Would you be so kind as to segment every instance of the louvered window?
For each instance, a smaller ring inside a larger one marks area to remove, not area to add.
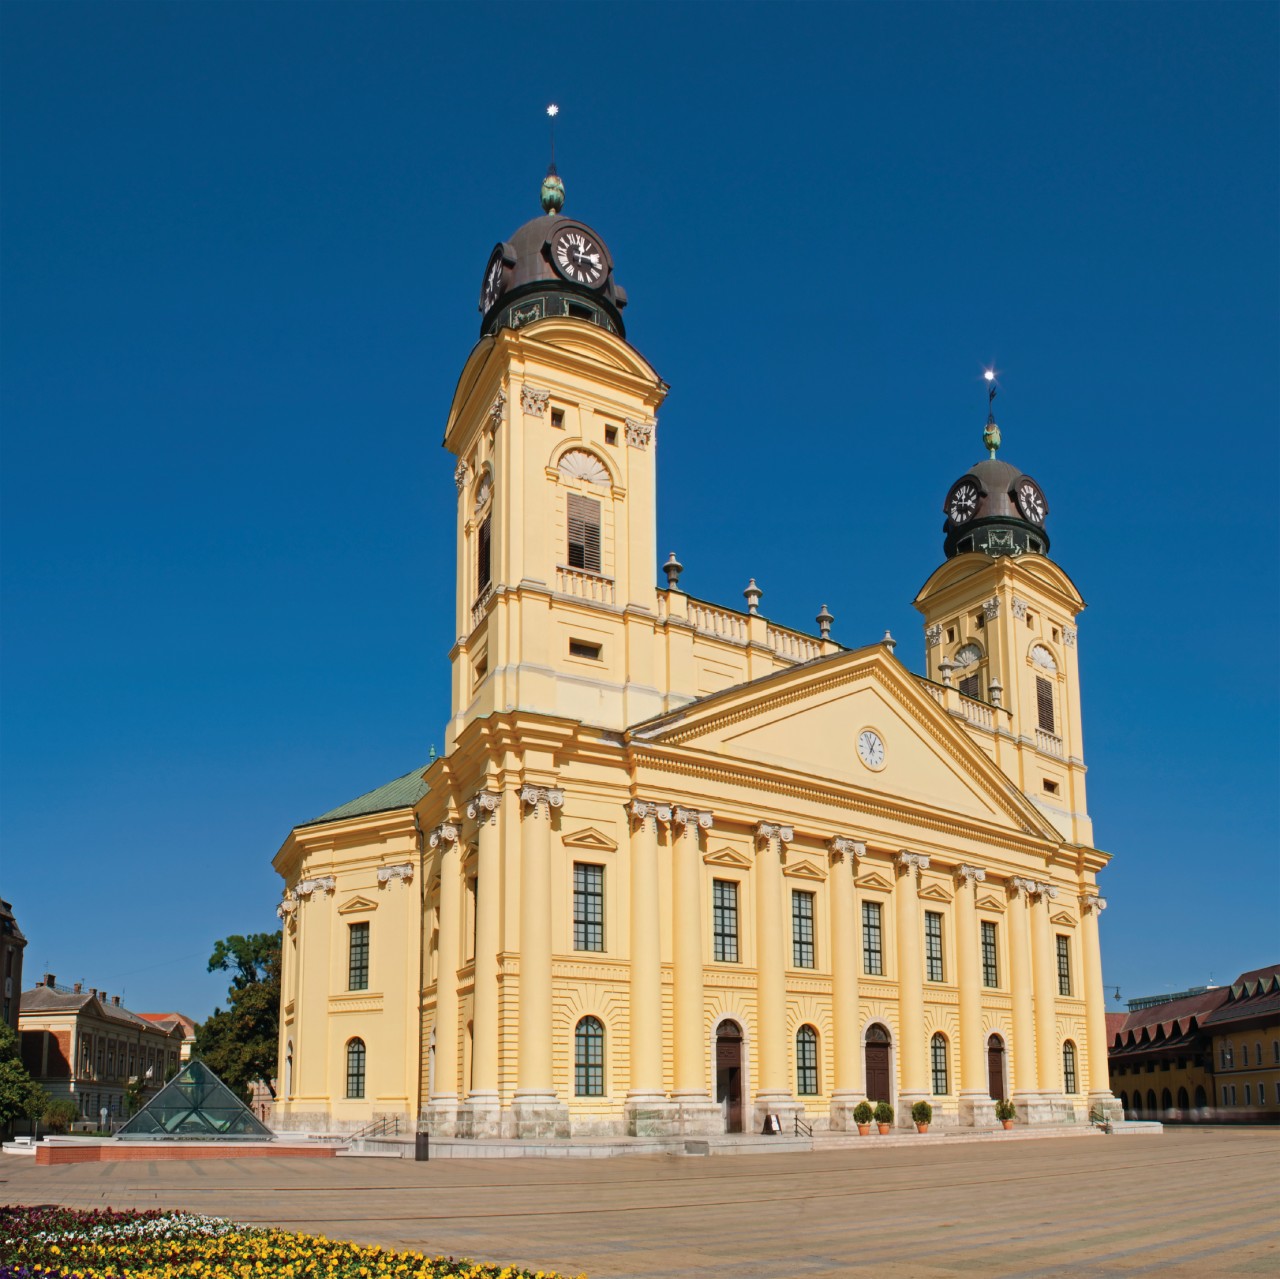
[[[1054,713],[1053,687],[1051,682],[1043,677],[1036,676],[1037,696],[1038,728],[1049,733],[1056,733]]]
[[[961,678],[959,682],[959,689],[962,694],[971,698],[981,699],[981,678],[978,673]]]
[[[571,492],[568,496],[568,566],[593,573],[601,573],[600,530],[601,517],[599,501]]]
[[[482,593],[491,583],[491,516],[486,516],[479,525],[477,533],[477,594]]]

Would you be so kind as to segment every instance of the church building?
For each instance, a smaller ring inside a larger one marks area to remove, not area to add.
[[[273,862],[285,884],[278,1129],[352,1130],[384,1115],[444,1137],[533,1139],[584,1134],[693,1135],[761,1129],[767,1115],[844,1131],[858,1102],[888,1100],[906,1125],[913,1101],[930,1100],[936,1125],[990,1125],[996,1099],[1012,1098],[1021,1123],[1084,1122],[1092,1109],[1122,1118],[1109,1087],[1096,877],[1110,859],[1095,847],[1086,803],[1077,655],[1080,592],[1049,555],[1048,504],[1037,483],[997,455],[1000,434],[989,418],[983,458],[946,493],[944,557],[914,600],[923,618],[924,674],[899,660],[892,638],[852,649],[833,642],[825,607],[813,636],[770,623],[750,588],[745,612],[687,596],[673,555],[655,587],[658,416],[668,385],[626,338],[623,291],[607,246],[591,226],[563,215],[565,188],[553,170],[542,186],[542,213],[493,249],[481,281],[481,337],[461,370],[442,441],[456,460],[456,641],[451,651],[452,707],[443,755],[293,830]]]

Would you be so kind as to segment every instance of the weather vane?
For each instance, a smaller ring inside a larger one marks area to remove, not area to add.
[[[554,121],[559,112],[558,104],[552,103],[546,107],[546,113],[550,120],[549,128],[550,132],[550,149],[551,159],[549,173],[556,174],[555,161],[555,144]]]
[[[549,120],[551,159],[546,176],[542,182],[541,201],[544,212],[557,215],[563,207],[565,199],[564,184],[557,175],[554,147],[555,143],[554,122],[560,110],[557,104],[551,103],[545,108]]]
[[[984,446],[988,449],[990,458],[994,459],[1001,444],[1000,432],[994,417],[993,402],[997,395],[996,376],[993,368],[989,368],[984,371],[984,378],[988,384],[988,397],[989,411],[986,425],[983,435]]]

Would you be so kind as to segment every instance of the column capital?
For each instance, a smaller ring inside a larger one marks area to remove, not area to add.
[[[626,806],[631,819],[642,829],[651,817],[656,828],[659,823],[669,824],[673,817],[672,806],[667,803],[633,798]]]
[[[693,809],[676,806],[672,810],[672,820],[677,824],[684,827],[685,831],[701,829],[706,830],[712,828],[714,817],[711,811]]]
[[[1080,896],[1080,905],[1085,914],[1091,913],[1100,915],[1107,907],[1106,899],[1096,894],[1086,894]]]
[[[501,803],[501,794],[483,790],[476,793],[468,802],[466,808],[466,814],[469,819],[478,820],[482,826],[488,821],[494,820]]]
[[[1009,882],[1010,891],[1013,895],[1024,894],[1029,898],[1036,897],[1041,897],[1047,900],[1057,899],[1058,889],[1050,883],[1029,878],[1015,876]]]
[[[969,883],[986,882],[986,869],[966,864],[962,864],[956,868],[955,875],[956,880]]]
[[[389,883],[393,879],[399,879],[403,882],[407,883],[413,879],[415,868],[411,861],[402,863],[382,866],[378,868],[377,877],[379,884]]]
[[[866,855],[866,847],[865,843],[841,836],[834,836],[826,842],[830,859],[833,863],[846,859],[855,870],[857,861]]]
[[[429,837],[429,844],[432,850],[444,844],[456,846],[459,838],[459,830],[456,825],[449,823],[442,823],[433,830]]]
[[[294,891],[297,898],[310,898],[315,891],[322,891],[328,895],[332,895],[336,889],[336,879],[332,876],[323,876],[299,881]]]
[[[755,833],[756,841],[762,843],[771,843],[776,840],[781,848],[793,841],[794,837],[794,831],[793,826],[761,822],[757,826]]]
[[[894,858],[898,871],[904,874],[909,874],[913,871],[922,871],[928,869],[930,865],[930,858],[926,855],[910,852],[906,850],[900,850]]]
[[[549,817],[552,810],[562,807],[564,800],[564,793],[562,789],[549,787],[541,787],[530,784],[523,784],[518,795],[522,805],[530,810],[528,815],[536,817],[544,803]]]

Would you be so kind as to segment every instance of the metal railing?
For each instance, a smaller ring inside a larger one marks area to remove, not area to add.
[[[795,1117],[795,1136],[802,1137],[812,1138],[813,1130],[812,1125],[804,1121],[798,1113]]]
[[[400,1124],[400,1115],[385,1115],[348,1135],[348,1140],[354,1140],[391,1135],[398,1135]]]

